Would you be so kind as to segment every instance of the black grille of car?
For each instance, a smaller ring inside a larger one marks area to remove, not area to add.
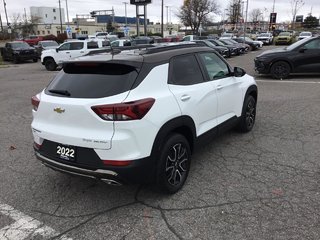
[[[33,55],[34,53],[34,51],[32,50],[23,50],[19,53],[25,55]]]

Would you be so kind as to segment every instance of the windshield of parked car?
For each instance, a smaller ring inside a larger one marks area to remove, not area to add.
[[[290,36],[290,33],[288,32],[282,32],[277,36]]]
[[[300,33],[300,36],[309,36],[313,35],[309,32],[304,32]]]
[[[45,47],[58,46],[58,43],[54,41],[50,42],[42,42],[42,46]]]
[[[225,44],[219,40],[215,40],[216,43],[220,45],[227,45]]]
[[[263,33],[258,36],[260,37],[269,37],[271,35],[267,33]]]
[[[24,48],[29,48],[30,47],[27,43],[23,42],[14,42],[16,43],[11,43],[11,45],[13,49]]]
[[[233,34],[224,34],[220,37],[232,38]]]

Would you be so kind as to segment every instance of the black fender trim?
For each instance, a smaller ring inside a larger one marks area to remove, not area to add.
[[[188,141],[189,142],[191,151],[193,151],[194,147],[194,143],[196,138],[196,131],[194,122],[191,117],[187,116],[179,116],[167,122],[162,126],[158,132],[154,142],[153,144],[151,156],[157,163],[157,157],[161,149],[164,142],[169,135],[173,133],[179,133],[185,136]]]

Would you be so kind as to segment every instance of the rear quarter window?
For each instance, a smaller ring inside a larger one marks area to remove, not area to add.
[[[48,86],[46,89],[46,94],[51,95],[65,97],[67,96],[49,92],[52,90],[65,91],[70,93],[70,98],[101,98],[116,95],[128,91],[131,89],[138,75],[138,72],[136,68],[132,66],[122,64],[106,63],[72,63],[64,65],[64,67]]]

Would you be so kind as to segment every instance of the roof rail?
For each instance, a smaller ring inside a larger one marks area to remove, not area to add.
[[[117,47],[113,47],[111,48],[110,46],[93,50],[92,50],[84,56],[99,54],[102,53],[112,53],[117,54],[122,52],[120,51],[131,50],[139,50],[149,48],[151,48],[155,46],[152,44],[140,44],[142,45],[129,46]]]
[[[151,48],[147,48],[143,50],[142,50],[141,54],[150,54],[157,53],[170,50],[180,49],[194,47],[201,47],[201,45],[197,43],[193,42],[184,43],[180,42],[179,43],[170,45],[164,45],[158,44],[160,45],[155,45],[155,46]]]

